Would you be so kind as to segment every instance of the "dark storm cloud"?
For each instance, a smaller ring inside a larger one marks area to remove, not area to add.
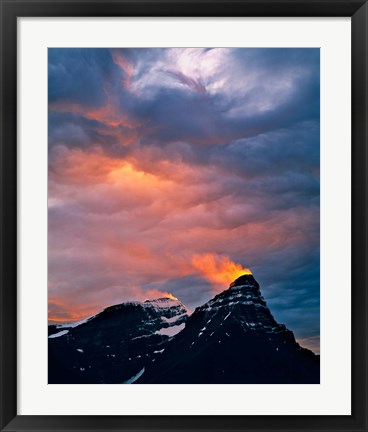
[[[91,145],[91,143],[98,143],[103,144],[99,133],[95,132],[99,125],[96,121],[87,119],[79,115],[73,114],[68,112],[64,113],[57,113],[50,111],[48,116],[49,134],[49,147],[52,147],[61,143],[71,147],[86,147]]]
[[[172,141],[185,141],[194,145],[225,144],[232,140],[257,136],[270,131],[291,127],[302,121],[319,120],[319,82],[314,78],[303,78],[303,82],[297,81],[290,97],[281,103],[276,103],[274,108],[264,112],[252,113],[237,113],[233,115],[229,115],[234,104],[233,99],[225,106],[221,106],[221,95],[209,95],[203,91],[188,92],[181,88],[164,88],[157,92],[154,99],[138,102],[134,108],[134,115],[138,116],[155,125],[154,130],[146,136],[146,141],[158,145]],[[236,105],[244,106],[260,97],[261,90],[254,88],[252,92],[236,99]],[[196,87],[204,85],[196,83]],[[187,85],[192,88],[195,84]]]
[[[61,101],[78,103],[85,106],[100,106],[105,100],[104,82],[111,76],[111,59],[108,51],[104,49],[97,49],[93,50],[83,49],[77,49],[53,48],[48,50],[48,91],[49,103],[56,101]]]
[[[257,48],[245,50],[241,48],[234,50],[234,54],[242,71],[247,70],[256,70],[258,74],[270,75],[271,73],[279,75],[287,73],[288,75],[298,73],[306,76],[310,76],[319,85],[320,49],[310,48],[263,48],[257,49]]]
[[[263,294],[269,305],[275,318],[280,322],[284,323],[294,331],[296,337],[301,338],[319,335],[319,316],[320,312],[319,291],[320,280],[319,259],[319,244],[316,238],[314,243],[312,243],[307,250],[301,252],[300,247],[292,247],[277,254],[268,263],[268,274],[263,271],[260,265],[255,267],[254,273],[257,274],[257,268],[259,267],[260,276],[259,281],[261,285]]]
[[[256,71],[260,78],[247,92],[230,97],[225,97],[221,94],[207,94],[204,83],[179,71],[158,69],[158,80],[164,81],[163,74],[169,74],[185,85],[177,87],[158,87],[152,97],[142,99],[139,95],[127,92],[117,77],[126,74],[126,69],[122,71],[105,50],[91,50],[82,54],[68,50],[50,50],[49,83],[49,97],[51,102],[58,100],[84,104],[90,101],[90,105],[99,105],[106,99],[105,88],[113,86],[114,94],[117,98],[115,109],[139,119],[154,127],[141,138],[142,142],[159,145],[169,141],[187,141],[195,144],[216,142],[224,145],[231,140],[255,136],[277,129],[289,127],[298,122],[312,119],[319,120],[319,80],[318,72],[319,59],[318,50],[291,50],[268,50],[267,54],[259,50],[250,50],[251,54],[243,55],[244,50],[236,50],[233,55],[235,66],[246,64],[252,75]],[[266,90],[260,82],[267,83],[271,76],[280,76],[280,82],[284,72],[291,75],[292,88],[286,85],[285,93],[290,92],[286,98],[277,94],[277,99],[273,100],[273,106],[262,112],[230,113],[236,106],[245,107],[262,97]],[[137,57],[145,52],[129,50],[124,56],[125,63],[135,57],[134,63],[139,63]],[[239,75],[244,72],[235,70]],[[234,79],[242,78],[235,75]],[[185,91],[189,88],[195,91]]]

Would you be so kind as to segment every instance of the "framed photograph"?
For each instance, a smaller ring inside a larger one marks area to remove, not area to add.
[[[367,29],[368,7],[365,1],[250,2],[223,2],[33,1],[21,2],[0,0],[1,8],[1,359],[1,431],[156,430],[220,430],[367,431],[367,229]]]

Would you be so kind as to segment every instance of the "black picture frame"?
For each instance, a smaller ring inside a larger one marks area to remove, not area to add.
[[[1,291],[0,316],[1,324],[0,431],[121,431],[231,431],[364,431],[368,431],[367,410],[367,300],[367,183],[368,163],[367,159],[368,125],[368,6],[366,1],[354,0],[231,0],[194,1],[190,0],[175,1],[99,0],[95,1],[25,0],[0,0],[1,27],[1,80],[0,85],[1,143],[0,149],[1,159],[1,258],[0,263]],[[162,16],[169,17],[179,16],[198,17],[213,16],[234,17],[238,16],[301,17],[351,17],[352,25],[352,313],[352,415],[348,416],[126,416],[17,416],[17,84],[17,17],[62,17]]]

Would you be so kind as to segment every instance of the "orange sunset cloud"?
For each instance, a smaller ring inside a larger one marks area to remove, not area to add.
[[[243,268],[243,266],[230,260],[228,257],[219,256],[211,253],[200,255],[193,255],[191,261],[194,268],[202,275],[212,283],[215,289],[223,290],[225,285],[226,286],[239,277],[245,274],[253,274],[248,268]]]

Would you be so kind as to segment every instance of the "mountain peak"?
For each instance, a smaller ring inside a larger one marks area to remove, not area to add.
[[[170,384],[189,383],[193,384],[228,383],[267,384],[319,383],[319,359],[311,351],[301,348],[295,340],[293,333],[274,319],[260,291],[259,285],[251,273],[246,271],[234,280],[228,289],[216,295],[206,303],[198,308],[187,318],[184,329],[166,343],[164,350],[154,362],[147,365],[144,376],[137,383]]]
[[[177,302],[180,300],[173,296],[169,297],[168,296],[166,297],[162,297],[154,299],[148,299],[143,302],[146,303],[150,303],[154,302],[163,303]]]
[[[258,284],[254,278],[252,273],[245,273],[236,279],[230,284],[230,288],[232,287],[239,286],[250,285],[254,285],[258,286]]]
[[[160,309],[173,308],[179,308],[185,310],[186,310],[186,308],[184,304],[178,299],[176,297],[172,296],[173,297],[163,297],[155,299],[150,300],[146,300],[143,302],[143,306],[152,306]]]

